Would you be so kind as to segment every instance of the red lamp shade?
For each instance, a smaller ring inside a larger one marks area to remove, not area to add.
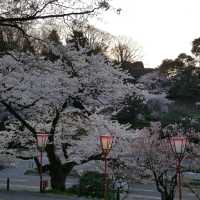
[[[38,148],[43,149],[46,147],[47,142],[48,138],[48,134],[43,132],[39,132],[38,134],[37,132],[37,144]]]
[[[177,154],[183,154],[185,151],[186,146],[187,142],[187,138],[183,136],[178,136],[176,137],[172,137],[170,138],[170,142],[172,149],[173,152]]]
[[[100,136],[100,140],[102,151],[102,152],[108,154],[112,147],[112,136],[110,135],[102,135]]]

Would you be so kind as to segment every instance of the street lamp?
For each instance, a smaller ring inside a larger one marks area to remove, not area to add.
[[[45,149],[47,142],[48,138],[48,134],[43,132],[40,132],[36,134],[37,138],[37,147],[40,153],[39,157],[40,163],[39,171],[40,177],[40,191],[42,194],[43,190],[43,186],[42,171],[42,164],[43,152]]]
[[[107,183],[107,157],[112,147],[112,136],[110,135],[101,135],[100,137],[100,141],[102,152],[103,157],[105,162],[104,169],[104,200],[108,199],[107,198],[107,192],[108,188]]]
[[[181,161],[183,160],[186,148],[187,142],[187,138],[184,136],[175,136],[177,137],[172,137],[169,139],[171,148],[173,153],[175,154],[176,158],[176,170],[178,182],[179,198],[179,200],[182,200],[181,182]]]

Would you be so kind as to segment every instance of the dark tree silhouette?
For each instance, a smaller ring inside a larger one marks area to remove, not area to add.
[[[131,40],[127,38],[123,37],[118,37],[116,43],[114,46],[111,51],[112,51],[113,59],[119,63],[130,62],[134,62],[141,58],[141,48]]]
[[[57,44],[61,43],[60,38],[60,37],[55,29],[53,29],[48,36],[48,40],[49,40],[56,43]]]
[[[174,74],[172,75],[174,75],[187,67],[193,63],[194,59],[193,57],[184,53],[180,53],[182,54],[179,54],[177,58],[173,60],[174,59],[164,59],[159,67],[158,67],[161,74],[168,75]]]
[[[88,2],[80,0],[36,0],[14,0],[10,1],[0,1],[0,28],[5,27],[10,27],[15,28],[21,31],[25,34],[23,26],[33,22],[37,20],[40,20],[60,18],[68,22],[73,16],[81,16],[85,15],[85,16],[97,14],[101,9],[107,10],[110,8],[109,1],[111,0],[100,0],[88,1]]]
[[[200,38],[195,38],[197,39],[194,39],[192,43],[192,47],[191,51],[195,56],[199,56],[200,54]]]

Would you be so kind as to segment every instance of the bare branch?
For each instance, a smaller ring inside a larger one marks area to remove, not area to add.
[[[10,113],[24,125],[32,134],[33,132],[33,136],[36,137],[37,132],[36,131],[24,118],[23,120],[23,117],[18,113],[14,109],[11,105],[12,104],[7,103],[3,100],[1,98],[0,103],[5,106]]]
[[[57,18],[61,18],[74,15],[87,15],[93,13],[97,10],[101,8],[101,6],[97,6],[99,7],[94,8],[91,10],[82,11],[78,12],[72,12],[61,14],[57,14],[43,15],[35,16],[35,15],[24,17],[14,17],[8,18],[0,17],[0,25],[2,25],[6,22],[9,23],[7,22],[13,23],[30,21],[42,19]],[[12,27],[12,24],[11,25]]]

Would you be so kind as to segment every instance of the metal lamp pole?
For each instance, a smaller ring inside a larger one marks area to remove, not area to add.
[[[178,184],[177,187],[178,185],[179,200],[182,200],[182,196],[181,183],[181,163],[184,158],[184,156],[186,148],[187,142],[187,138],[183,136],[177,136],[175,137],[171,137],[170,140],[170,144],[172,151],[175,155],[176,157],[176,171],[178,182]]]
[[[182,196],[181,183],[181,160],[179,159],[177,159],[177,164],[176,168],[178,179],[177,177],[178,181],[178,186],[179,196],[179,200],[182,200]]]
[[[105,152],[103,156],[104,156],[104,200],[108,199],[107,198],[108,187],[107,184],[107,155]]]
[[[42,171],[43,161],[42,163],[43,157],[43,152],[45,149],[48,138],[48,134],[47,133],[39,132],[41,133],[37,133],[37,147],[39,152],[40,152],[39,156],[40,164],[39,170],[40,178],[40,191],[42,194],[43,190],[43,182],[42,175]]]
[[[103,158],[105,162],[104,163],[104,200],[108,199],[107,198],[108,187],[107,180],[107,157],[112,147],[112,136],[110,135],[101,135],[100,137],[100,141],[102,152]]]

